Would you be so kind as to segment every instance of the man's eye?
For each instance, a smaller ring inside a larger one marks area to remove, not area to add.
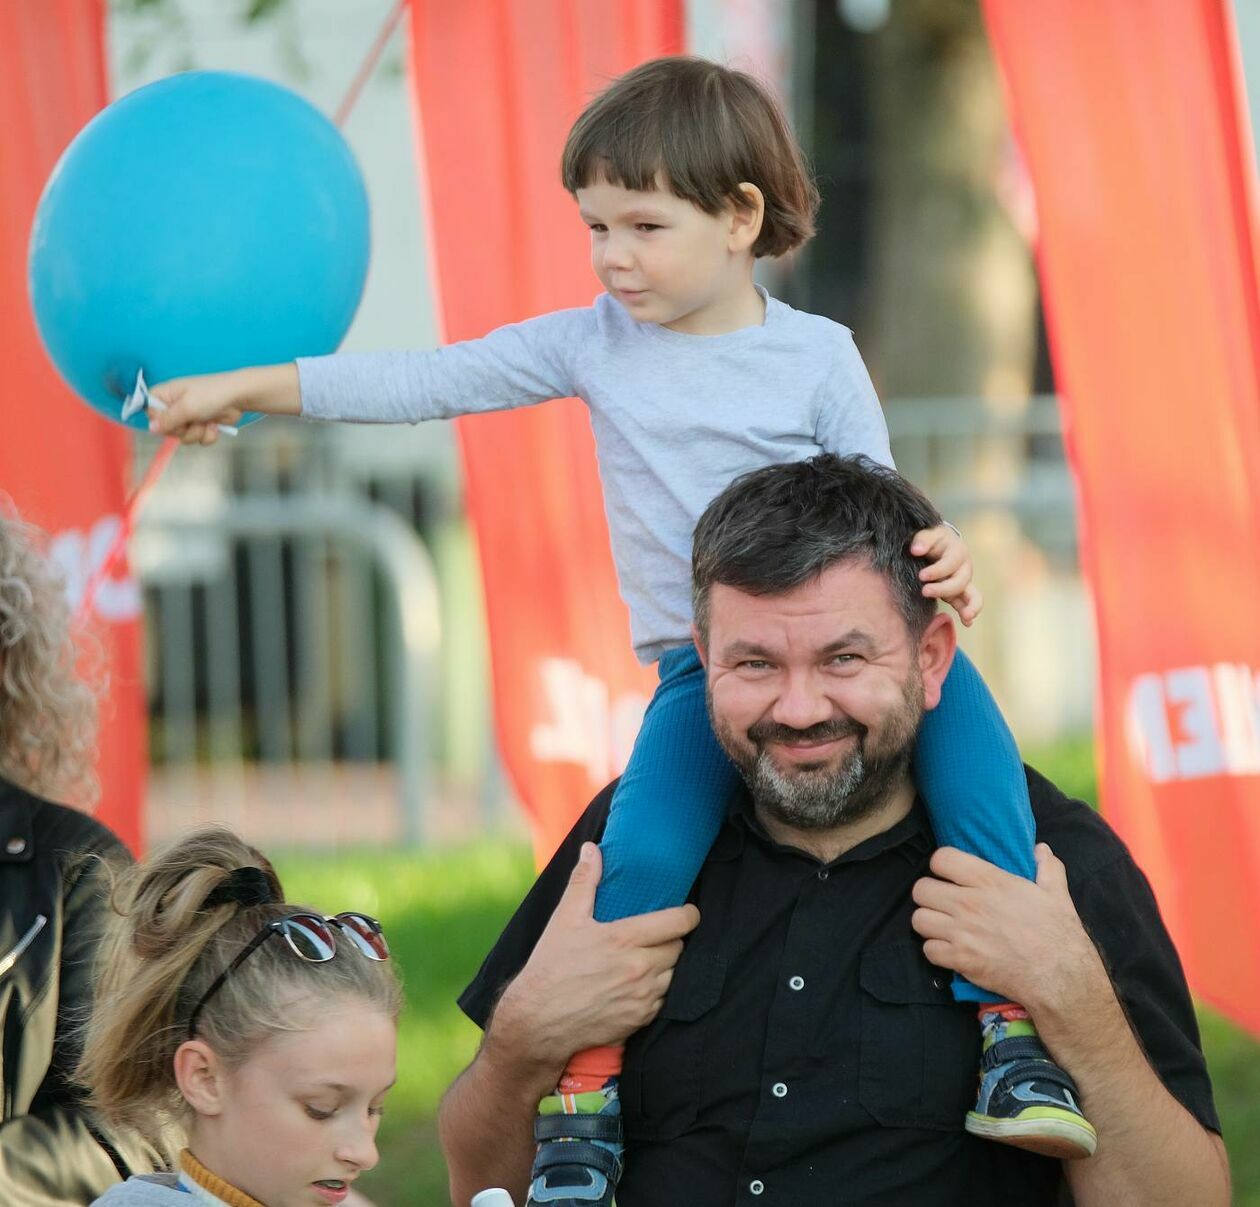
[[[743,669],[754,671],[759,671],[769,669],[771,664],[767,661],[758,659],[743,660],[739,665]]]
[[[857,655],[849,653],[842,653],[831,656],[830,664],[841,666],[854,664],[859,660]]]
[[[312,1120],[323,1121],[330,1119],[334,1112],[321,1110],[309,1104],[305,1104],[304,1107],[306,1113]]]

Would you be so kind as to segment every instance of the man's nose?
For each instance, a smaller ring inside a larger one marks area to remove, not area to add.
[[[793,728],[803,730],[831,719],[835,710],[821,683],[813,673],[803,671],[790,674],[785,679],[772,711],[772,717],[775,722]]]

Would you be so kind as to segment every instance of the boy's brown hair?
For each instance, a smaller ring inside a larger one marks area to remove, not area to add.
[[[812,237],[819,197],[801,150],[782,111],[762,84],[749,75],[694,56],[650,60],[620,77],[586,107],[570,131],[562,156],[562,184],[571,194],[601,178],[628,189],[647,191],[659,185],[711,215],[730,205],[747,208],[747,197],[737,186],[746,182],[756,185],[765,197],[765,213],[760,234],[752,250],[755,257],[777,257],[802,245]]]

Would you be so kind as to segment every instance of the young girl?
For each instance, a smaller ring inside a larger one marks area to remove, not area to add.
[[[335,356],[169,382],[153,391],[170,409],[154,416],[155,430],[207,445],[245,409],[353,422],[407,422],[515,407],[576,395],[590,406],[615,557],[640,661],[659,664],[660,684],[617,792],[607,832],[596,917],[606,920],[682,903],[712,841],[737,775],[708,728],[702,670],[690,639],[690,540],[699,513],[736,475],[763,465],[807,458],[821,451],[864,454],[891,465],[887,432],[877,398],[848,329],[784,305],[753,283],[756,258],[786,254],[812,237],[817,195],[786,121],[766,91],[748,76],[699,59],[675,58],[646,63],[615,82],[579,116],[563,152],[562,177],[591,233],[592,265],[605,291],[591,307],[548,314],[437,351]],[[1032,816],[1019,754],[995,704],[971,664],[960,656],[948,679],[943,706],[928,714],[916,752],[916,775],[941,841],[1034,879]],[[1025,1011],[959,979],[955,996],[985,1006],[984,1108],[968,1115],[968,1130],[1062,1156],[1092,1153],[1094,1131],[1050,1072]],[[604,1050],[574,1058],[555,1096],[542,1104],[532,1203],[609,1203],[621,1163],[616,1051]],[[932,562],[922,573],[925,594],[950,600],[968,623],[979,608],[965,549],[956,533],[940,528],[917,534],[911,550]],[[551,1115],[596,1113],[571,1125]]]
[[[344,1202],[357,1176],[377,1164],[375,1137],[386,1092],[394,1082],[396,1025],[402,999],[378,922],[353,911],[331,918],[285,901],[277,876],[265,857],[227,830],[198,830],[126,874],[115,890],[116,918],[102,950],[97,1004],[89,1024],[79,1075],[103,1117],[152,1136],[167,1122],[184,1123],[188,1140],[176,1173],[132,1177],[95,1201],[110,1207],[205,1204],[217,1207],[326,1207]]]

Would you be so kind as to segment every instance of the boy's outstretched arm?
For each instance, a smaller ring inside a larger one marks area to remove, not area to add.
[[[301,413],[301,397],[298,370],[294,362],[247,368],[229,372],[171,379],[151,387],[150,393],[166,405],[166,410],[152,410],[150,430],[182,440],[186,444],[212,445],[218,438],[218,424],[236,425],[246,410],[267,414],[296,416]]]

